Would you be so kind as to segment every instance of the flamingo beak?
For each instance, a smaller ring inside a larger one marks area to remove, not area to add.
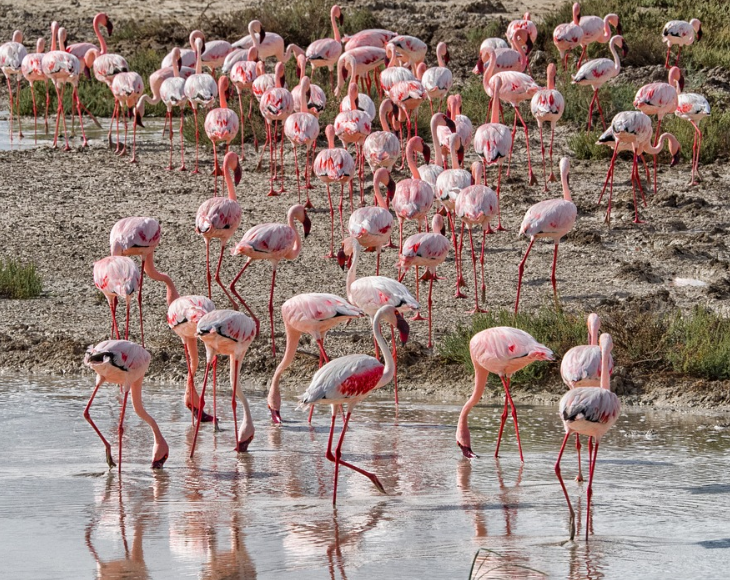
[[[359,110],[359,93],[358,96],[355,97],[354,101],[355,102],[351,104],[352,106],[352,110]]]
[[[529,54],[532,50],[534,46],[534,45],[530,36],[528,34],[526,44],[526,53],[528,53]]]
[[[424,142],[423,147],[423,154],[426,164],[430,164],[431,153],[430,148]]]
[[[134,125],[137,126],[144,128],[145,127],[142,121],[142,117],[140,113],[140,112],[135,109]]]
[[[696,37],[696,38],[698,42],[701,40],[703,34],[701,26],[700,26],[697,32]]]
[[[234,182],[236,186],[240,183],[242,176],[242,169],[239,161],[237,159],[236,164],[234,170]]]
[[[447,214],[446,208],[443,206],[441,206],[437,211],[438,214],[444,216]]]
[[[201,54],[201,55],[205,53],[206,49],[205,41],[202,41]]]
[[[447,48],[447,50],[444,56],[444,63],[448,65],[450,61],[450,54]]]
[[[338,22],[341,27],[344,23],[344,15],[340,12],[339,16],[338,17]]]
[[[618,35],[623,35],[621,22],[619,20],[618,24],[617,22],[616,31]]]
[[[406,344],[408,339],[410,330],[409,326],[407,322],[400,313],[396,312],[397,325],[396,325],[399,332],[400,338],[402,345]]]
[[[309,235],[311,231],[311,222],[305,210],[305,216],[303,222],[304,237],[307,238]]]
[[[259,43],[263,44],[263,43],[265,39],[266,33],[263,27],[261,27],[259,35]]]
[[[389,67],[389,62],[390,62],[389,58],[386,53],[386,55],[384,59],[384,67],[387,68]]]
[[[106,26],[107,30],[109,36],[111,36],[113,32],[113,25],[112,21],[107,18]]]
[[[475,70],[477,74],[483,74],[484,70],[484,63],[480,57],[475,67]]]
[[[456,133],[456,126],[454,122],[450,117],[451,116],[446,116],[445,118],[446,122],[446,125],[452,133]],[[449,114],[450,115],[450,111]]]
[[[180,56],[177,60],[177,63],[178,69],[181,69],[183,65],[183,62],[181,57]]]
[[[460,165],[463,165],[465,151],[463,145],[462,145],[458,148],[457,153],[457,158],[458,160]]]
[[[396,185],[394,181],[390,175],[389,176],[389,180],[387,186],[387,192],[388,202],[392,201],[393,198],[396,190]]]
[[[622,43],[622,53],[624,58],[628,55],[629,51],[629,49],[628,45],[625,40]]]
[[[685,80],[684,75],[683,75],[680,70],[680,77],[679,82],[680,90],[683,91],[684,91],[685,84]]]
[[[678,150],[677,152],[672,155],[672,158],[670,163],[670,167],[674,167],[676,165],[680,162],[680,151]]]
[[[298,61],[297,60],[296,70],[297,78],[300,79],[303,75],[302,76],[302,71]]]
[[[85,68],[84,66],[84,73],[87,79],[91,79],[90,69],[87,65]]]
[[[337,260],[338,264],[343,271],[345,270],[346,263],[347,261],[347,257],[345,253],[343,248],[340,248],[340,249],[337,254]]]

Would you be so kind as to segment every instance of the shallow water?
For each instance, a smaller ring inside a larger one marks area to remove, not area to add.
[[[123,475],[107,471],[102,444],[81,414],[94,382],[92,378],[43,380],[1,377],[0,382],[0,553],[3,571],[15,579],[108,578],[468,578],[474,554],[482,547],[474,578],[720,578],[730,562],[730,431],[722,418],[635,410],[625,412],[601,445],[597,463],[591,538],[586,545],[582,520],[577,542],[568,542],[568,513],[552,467],[563,435],[555,407],[518,407],[526,463],[521,467],[509,424],[500,462],[491,457],[501,406],[479,406],[471,413],[473,447],[482,457],[470,463],[462,458],[453,440],[459,406],[403,402],[396,421],[390,399],[370,400],[357,407],[344,447],[344,458],[378,473],[388,493],[382,496],[363,476],[347,470],[341,472],[337,511],[331,507],[332,467],[324,456],[329,424],[328,413],[319,408],[311,429],[288,397],[282,410],[286,423],[278,428],[271,426],[262,392],[249,396],[258,431],[247,455],[234,455],[228,382],[222,376],[218,409],[222,431],[214,435],[210,424],[203,425],[194,460],[187,458],[192,438],[189,415],[182,405],[182,389],[171,385],[146,385],[145,400],[171,447],[170,458],[161,473],[149,469],[153,441],[148,427],[129,409],[126,424]],[[105,384],[92,407],[92,415],[111,442],[116,459],[116,421],[119,409],[118,388]],[[574,482],[575,454],[572,445],[564,457],[563,471],[579,520],[585,517],[585,487]]]

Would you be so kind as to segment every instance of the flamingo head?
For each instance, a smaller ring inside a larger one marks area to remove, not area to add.
[[[285,65],[281,62],[277,62],[275,69],[275,77],[277,81],[277,86],[284,87],[286,82],[285,75]]]
[[[697,19],[691,19],[690,24],[693,28],[695,31],[696,41],[700,41],[702,37],[702,33],[701,22]]]
[[[472,163],[471,167],[472,179],[471,177],[472,184],[476,184],[480,183],[481,178],[483,174],[483,166],[480,161],[476,161]]]
[[[256,62],[259,60],[257,48],[255,46],[251,46],[248,51],[247,58],[248,61]]]
[[[223,164],[226,169],[230,169],[233,171],[234,183],[236,186],[240,183],[242,176],[242,171],[238,155],[231,151],[225,155]]]
[[[450,53],[449,53],[447,45],[445,43],[441,43],[443,44],[443,59],[445,64],[448,65],[450,62]]]
[[[404,345],[407,343],[410,331],[410,328],[407,322],[399,312],[395,310],[396,328],[398,329],[399,335],[402,345]]]
[[[581,16],[581,8],[580,3],[576,2],[573,5],[572,9],[573,17],[573,23],[578,24],[580,20]]]
[[[484,61],[483,61],[481,53],[476,64],[472,72],[475,74],[482,75],[484,72]]]
[[[590,345],[597,344],[598,339],[600,327],[600,319],[596,313],[590,313],[587,318],[587,323],[589,343]]]
[[[388,175],[388,180],[386,185],[387,189],[387,193],[388,201],[391,202],[394,197],[396,189],[396,184],[389,172]]]
[[[304,237],[306,238],[310,235],[312,225],[307,213],[306,210],[303,210],[304,215],[302,223],[303,225]]]
[[[609,23],[613,25],[618,35],[622,35],[623,33],[620,18],[617,14],[611,14],[606,17],[609,19]]]
[[[296,70],[297,78],[301,79],[305,75],[306,69],[306,55],[298,55],[296,59]]]
[[[145,108],[145,101],[141,99],[140,101],[134,109],[134,127],[140,127],[144,128],[145,127],[142,121],[142,118],[144,114]]]
[[[621,48],[622,53],[622,57],[624,58],[628,55],[629,51],[629,48],[627,43],[623,37],[619,35],[616,38],[616,45],[620,48]]]
[[[432,230],[435,232],[440,232],[441,235],[445,235],[445,226],[443,218],[443,214],[439,211],[434,214],[432,221]],[[443,206],[439,209],[444,209]]]
[[[422,142],[422,151],[424,159],[426,164],[429,164],[430,162],[431,157],[431,153],[430,149],[428,145]]]
[[[113,29],[113,24],[106,14],[102,14],[103,18],[102,23],[106,27],[108,35],[112,37]]]
[[[342,13],[340,6],[336,5],[333,5],[331,9],[331,15],[332,17],[337,19],[339,25],[342,26],[344,23],[344,16]]]
[[[676,165],[680,162],[680,154],[681,146],[679,142],[674,135],[666,134],[669,142],[669,149],[672,156],[670,164],[670,167],[674,167]]]
[[[189,40],[192,49],[196,52],[196,55],[200,54],[201,56],[205,51],[205,38],[203,32],[199,30],[194,30],[190,33]]]
[[[611,335],[607,333],[602,333],[599,339],[599,344],[601,348],[602,355],[607,356],[613,349],[613,343]]]

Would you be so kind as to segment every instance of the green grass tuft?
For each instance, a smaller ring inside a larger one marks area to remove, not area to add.
[[[42,280],[37,272],[34,262],[22,263],[18,260],[14,259],[8,259],[4,261],[0,259],[0,297],[4,298],[19,299],[27,299],[39,296],[42,291]]]
[[[691,313],[685,316],[677,315],[672,321],[668,331],[668,347],[666,357],[675,372],[699,378],[726,380],[730,378],[730,320],[722,317],[701,307],[696,307]]]

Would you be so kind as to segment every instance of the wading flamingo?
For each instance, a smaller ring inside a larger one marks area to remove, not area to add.
[[[280,62],[276,64],[274,76],[276,86],[265,91],[261,97],[259,104],[259,110],[265,119],[267,128],[267,144],[269,148],[270,178],[270,189],[267,196],[275,196],[284,191],[283,133],[280,153],[281,163],[281,184],[279,192],[275,192],[273,186],[277,176],[277,162],[276,147],[278,139],[278,131],[279,121],[283,125],[286,118],[294,112],[294,101],[292,95],[284,86],[284,64]]]
[[[45,41],[43,37],[39,37],[36,44],[36,52],[26,54],[21,63],[21,72],[30,85],[33,106],[34,120],[34,135],[36,143],[37,141],[37,112],[34,83],[39,82],[43,82],[45,87],[46,102],[45,113],[45,133],[48,134],[48,112],[50,100],[48,90],[48,77],[43,73],[42,66],[42,59],[44,55]]]
[[[112,457],[111,446],[91,418],[89,411],[99,388],[105,381],[120,385],[123,395],[123,400],[119,418],[118,435],[118,469],[121,474],[122,462],[122,447],[126,406],[130,390],[132,395],[132,402],[135,413],[151,427],[154,437],[154,443],[152,465],[152,469],[161,469],[168,457],[169,448],[154,418],[146,412],[142,399],[142,381],[152,358],[147,350],[135,343],[124,340],[108,340],[88,348],[83,362],[97,374],[94,389],[84,411],[84,416],[102,441],[106,449],[106,460],[110,469],[116,466]]]
[[[297,148],[302,145],[305,150],[305,185],[306,199],[305,208],[309,209],[314,207],[309,198],[309,191],[310,153],[313,158],[313,152],[320,129],[317,117],[309,111],[308,102],[310,91],[310,78],[305,76],[300,80],[299,91],[299,101],[295,104],[299,105],[299,111],[288,116],[284,123],[283,131],[287,138],[291,141],[294,153],[298,196],[298,202],[301,203],[301,187]]]
[[[379,117],[382,129],[381,131],[371,132],[365,140],[363,147],[363,156],[368,163],[372,172],[381,167],[391,171],[397,161],[401,151],[400,143],[397,136],[392,132],[388,123],[388,115],[392,117],[395,113],[396,109],[391,100],[386,98],[381,103],[379,109]]]
[[[218,86],[215,80],[211,75],[202,72],[202,55],[204,48],[204,40],[200,34],[193,37],[191,33],[191,46],[195,50],[196,56],[195,74],[192,75],[185,81],[184,90],[185,95],[193,110],[196,135],[196,151],[195,168],[192,173],[196,174],[199,173],[199,141],[198,106],[210,107],[218,96]]]
[[[700,21],[695,18],[688,22],[684,21],[674,20],[667,23],[662,32],[662,40],[667,46],[667,54],[665,62],[665,68],[669,68],[669,62],[672,45],[679,45],[675,65],[678,66],[682,47],[690,45],[696,40],[699,42],[703,35]]]
[[[622,35],[622,29],[618,14],[611,13],[602,18],[595,16],[580,16],[579,25],[583,31],[583,35],[580,44],[583,48],[576,67],[580,68],[582,62],[586,55],[587,49],[589,45],[595,42],[606,44],[611,38],[611,26],[615,27],[617,35]]]
[[[140,289],[141,276],[137,267],[131,258],[120,256],[109,256],[94,263],[93,273],[95,286],[103,293],[107,300],[110,308],[112,323],[111,339],[120,339],[119,327],[116,318],[116,309],[119,298],[125,299],[126,307],[126,315],[124,340],[128,340],[129,335],[130,302],[132,296]],[[142,329],[142,321],[140,315],[140,329]]]
[[[593,479],[600,440],[616,422],[621,412],[620,400],[610,389],[609,357],[613,346],[612,337],[605,332],[600,338],[601,362],[601,372],[600,387],[581,387],[569,390],[561,399],[559,412],[565,428],[565,436],[555,466],[555,472],[559,480],[569,508],[570,516],[570,539],[573,540],[575,535],[575,514],[570,501],[568,493],[561,475],[560,463],[567,441],[572,433],[588,436],[594,443],[590,460],[589,479],[586,495],[586,539],[588,541]]]
[[[17,116],[18,128],[18,137],[23,138],[21,125],[20,106],[20,81],[22,77],[22,63],[28,52],[22,43],[23,36],[21,31],[17,30],[13,34],[12,41],[4,43],[0,48],[0,69],[3,73],[6,79],[9,93],[9,104],[10,108],[9,127],[10,137],[11,143],[13,138],[13,118]],[[13,93],[11,77],[15,77],[16,81],[16,87],[15,98]],[[12,112],[15,105],[15,113]]]
[[[309,45],[306,50],[306,59],[312,68],[312,77],[314,77],[315,68],[329,68],[331,90],[334,89],[333,69],[342,53],[342,44],[338,24],[343,25],[344,19],[341,9],[338,5],[333,5],[330,11],[330,16],[334,38],[326,38],[316,40]]]
[[[577,209],[572,200],[569,185],[569,177],[570,161],[566,156],[560,160],[560,172],[563,191],[563,199],[557,199],[545,200],[530,207],[527,211],[520,227],[520,235],[530,236],[530,241],[518,268],[518,285],[515,306],[515,315],[518,311],[522,279],[526,260],[534,243],[537,238],[547,238],[552,240],[554,244],[554,251],[551,278],[556,309],[560,311],[556,281],[556,270],[559,242],[574,226],[577,215]]]
[[[169,130],[170,152],[169,163],[167,169],[172,171],[173,132],[172,129],[172,111],[173,107],[180,107],[180,124],[179,128],[181,155],[181,162],[180,171],[186,171],[184,156],[184,138],[183,133],[184,111],[187,100],[184,90],[186,79],[179,75],[180,49],[176,47],[173,50],[173,55],[179,57],[172,61],[173,72],[173,76],[168,78],[163,81],[160,87],[160,98],[167,108],[167,115],[169,120],[170,132]],[[144,95],[141,99],[145,99]]]
[[[563,96],[555,87],[556,68],[554,63],[549,63],[547,70],[547,88],[541,89],[532,96],[531,103],[531,111],[537,122],[539,127],[545,191],[546,193],[548,190],[547,182],[557,181],[553,171],[553,145],[555,126],[562,116],[565,108],[565,101]],[[551,132],[549,150],[551,172],[547,177],[545,158],[545,149],[543,137],[543,123],[549,122],[551,126]]]
[[[482,331],[473,336],[469,344],[470,355],[475,370],[474,389],[472,394],[465,404],[460,414],[456,434],[456,442],[465,457],[470,459],[479,457],[472,451],[468,421],[468,416],[471,410],[481,399],[490,372],[498,375],[505,390],[505,404],[501,419],[495,455],[499,457],[499,450],[504,426],[510,409],[514,423],[520,458],[524,464],[518,426],[516,409],[509,390],[512,375],[535,361],[554,361],[553,353],[549,348],[539,343],[529,334],[519,329],[508,327],[493,327]]]
[[[568,68],[568,58],[572,49],[580,46],[584,35],[584,32],[580,25],[580,3],[573,3],[572,11],[573,17],[572,22],[558,25],[553,32],[553,41],[559,52],[561,61],[563,64],[563,70],[567,72]]]
[[[250,93],[247,119],[250,123],[256,152],[258,152],[258,142],[252,119],[253,99],[253,84],[258,75],[258,53],[256,47],[252,47],[248,50],[247,59],[241,59],[231,66],[229,78],[231,82],[237,90],[239,105],[239,114],[241,129],[241,160],[245,159],[244,145],[245,131],[245,121],[242,100],[242,93],[246,92]]]
[[[272,351],[274,359],[276,355],[274,335],[273,301],[277,267],[280,260],[295,260],[301,251],[302,241],[293,221],[298,220],[302,224],[305,239],[309,234],[311,229],[311,222],[304,207],[298,204],[291,207],[287,214],[287,224],[273,223],[260,224],[248,230],[243,236],[241,240],[232,251],[232,255],[243,255],[249,258],[229,286],[230,290],[247,310],[255,322],[257,336],[259,331],[259,320],[236,290],[235,285],[251,262],[255,260],[267,260],[271,262],[272,268],[272,279],[269,300],[269,310],[271,331]]]
[[[349,468],[367,477],[381,493],[385,491],[377,476],[341,459],[344,439],[352,412],[356,404],[362,400],[371,392],[389,383],[393,378],[395,370],[394,360],[381,333],[380,325],[384,322],[399,328],[402,342],[406,342],[408,335],[408,325],[392,305],[383,305],[373,317],[373,336],[383,352],[385,365],[372,356],[359,354],[348,355],[330,361],[316,372],[306,392],[299,398],[300,406],[312,406],[318,404],[330,404],[332,409],[332,417],[326,458],[335,463],[333,495],[333,506],[336,505],[338,476],[340,466]],[[341,433],[334,454],[332,448],[337,407],[346,405],[347,409]]]
[[[238,133],[239,129],[239,117],[233,110],[228,107],[227,100],[227,96],[230,86],[230,82],[228,76],[222,75],[218,80],[218,91],[220,107],[212,109],[207,113],[204,124],[204,129],[213,146],[214,156],[214,167],[213,171],[214,179],[214,194],[217,194],[217,177],[224,174],[218,162],[218,156],[217,149],[218,143],[223,142],[226,146],[226,153],[228,153],[231,143]]]
[[[702,119],[710,115],[711,110],[707,99],[702,95],[695,93],[687,93],[681,92],[678,97],[678,106],[674,115],[691,123],[694,128],[693,153],[691,176],[689,185],[699,185],[697,180],[701,180],[699,169],[700,151],[702,140],[702,132],[698,126]]]

